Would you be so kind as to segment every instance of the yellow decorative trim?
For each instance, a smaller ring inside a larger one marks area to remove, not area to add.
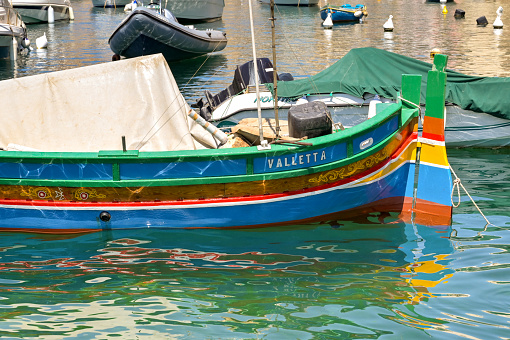
[[[85,201],[91,198],[104,198],[107,196],[103,194],[98,194],[96,190],[92,189],[79,189],[74,192],[74,196],[76,200],[83,201]]]
[[[25,188],[22,188],[20,195],[25,197],[29,197],[31,199],[51,199],[52,197],[51,191],[46,187],[39,187],[35,188],[33,187],[29,187],[27,191]]]
[[[340,180],[351,176],[362,171],[370,168],[384,160],[388,158],[389,154],[388,149],[392,146],[388,146],[380,151],[364,159],[348,165],[339,169],[329,171],[321,174],[317,177],[312,178],[308,181],[310,182],[319,184],[323,182],[325,183]]]

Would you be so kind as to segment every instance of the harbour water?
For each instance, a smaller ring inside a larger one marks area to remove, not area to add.
[[[383,224],[377,217],[354,221],[332,221],[322,224],[248,230],[161,230],[117,231],[70,236],[1,233],[0,242],[0,339],[427,339],[506,339],[510,333],[510,254],[510,212],[507,207],[510,200],[510,152],[509,148],[492,150],[474,149],[448,150],[450,163],[467,191],[454,192],[453,198],[455,205],[452,226],[447,228],[399,223]],[[277,12],[278,69],[297,77],[317,73],[343,56],[352,48],[372,46],[428,61],[430,49],[437,48],[449,56],[449,67],[464,73],[492,76],[510,76],[510,35],[507,28],[497,32],[491,27],[498,7],[510,8],[510,1],[459,0],[446,5],[448,14],[442,13],[440,4],[426,3],[422,0],[367,0],[369,16],[362,24],[337,25],[331,30],[322,30],[318,8],[278,7]],[[90,1],[72,1],[76,20],[48,25],[29,25],[29,36],[32,42],[46,31],[49,42],[47,51],[33,51],[14,62],[0,62],[0,80],[21,77],[111,61],[112,54],[106,41],[125,15],[122,9],[93,9]],[[226,49],[213,55],[169,64],[185,98],[191,103],[207,89],[214,93],[230,84],[235,66],[251,59],[247,0],[227,0],[222,21],[195,25],[226,31],[229,42]],[[253,2],[258,56],[271,56],[269,6]],[[383,33],[382,25],[390,14],[394,16],[395,32]],[[485,14],[490,24],[486,27],[477,27],[475,20]],[[466,19],[454,19],[453,14],[457,7],[466,11]],[[487,222],[472,202],[471,197],[491,224]]]

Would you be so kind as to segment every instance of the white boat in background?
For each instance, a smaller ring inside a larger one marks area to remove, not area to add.
[[[281,5],[300,6],[313,6],[318,5],[318,4],[320,0],[274,0],[274,4],[277,5]],[[258,0],[262,3],[266,4],[270,4],[271,0]]]
[[[94,7],[113,8],[118,8],[122,7],[122,8],[126,5],[132,2],[131,0],[92,0],[92,3]]]
[[[224,5],[224,0],[165,0],[162,4],[162,8],[169,10],[181,23],[196,22],[205,22],[218,20],[222,17],[225,4]]]
[[[418,74],[430,66],[427,63],[373,48],[363,48],[352,50],[338,62],[314,76],[296,80],[287,74],[278,76],[278,112],[281,119],[286,119],[290,108],[302,104],[319,101],[324,103],[330,112],[333,123],[349,129],[374,116],[389,104],[395,102],[395,96],[391,94],[399,89],[400,83],[389,80],[392,68],[401,73]],[[484,147],[489,148],[510,146],[510,108],[507,94],[510,87],[510,78],[493,78],[473,77],[448,70],[445,130],[446,147]],[[254,78],[253,63],[249,62],[237,67],[232,84],[215,95],[206,90],[205,95],[192,106],[198,109],[203,118],[221,128],[235,125],[243,119],[257,117],[257,95],[254,90]],[[272,92],[266,88],[260,92],[261,118],[273,118],[274,103]],[[272,65],[268,58],[259,58],[258,70],[260,82],[270,87],[273,82]],[[378,73],[368,64],[368,59],[386,70],[384,80],[377,82]],[[357,64],[357,60],[362,60],[361,64]]]
[[[9,1],[10,0],[0,0],[0,58],[16,59],[18,51],[21,50],[23,44],[26,37],[26,28],[24,23],[18,13],[14,9]]]
[[[24,22],[28,24],[35,23],[43,23],[51,21],[51,13],[49,19],[49,12],[52,11],[55,21],[73,19],[71,4],[69,0],[12,0],[12,5],[18,12]]]

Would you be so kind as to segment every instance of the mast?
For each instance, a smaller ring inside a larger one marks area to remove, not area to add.
[[[274,94],[273,98],[274,104],[274,110],[276,126],[276,139],[280,139],[280,129],[278,111],[278,107],[277,84],[277,77],[276,58],[276,54],[275,31],[275,27],[274,6],[274,0],[271,0],[270,3],[271,17],[272,41],[273,65],[273,74]]]
[[[255,77],[256,92],[257,108],[258,115],[259,133],[259,137],[260,145],[258,146],[259,150],[270,149],[270,145],[267,142],[263,137],[262,119],[261,110],[260,94],[259,87],[259,80],[257,60],[256,54],[255,41],[253,22],[252,0],[248,0],[249,7],[250,27],[252,44],[253,62]]]

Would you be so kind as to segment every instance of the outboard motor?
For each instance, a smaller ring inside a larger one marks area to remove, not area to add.
[[[232,84],[225,89],[214,95],[208,90],[205,91],[205,98],[200,98],[192,107],[199,109],[200,114],[205,120],[210,120],[213,111],[222,103],[231,97],[243,92],[248,86],[255,85],[255,75],[254,73],[253,60],[236,67],[234,74],[234,78]],[[269,83],[273,83],[273,66],[271,61],[267,58],[257,58],[258,79],[260,84]],[[294,80],[291,74],[286,73],[281,75],[285,77],[288,80]],[[277,80],[280,80],[279,76],[277,76]]]

